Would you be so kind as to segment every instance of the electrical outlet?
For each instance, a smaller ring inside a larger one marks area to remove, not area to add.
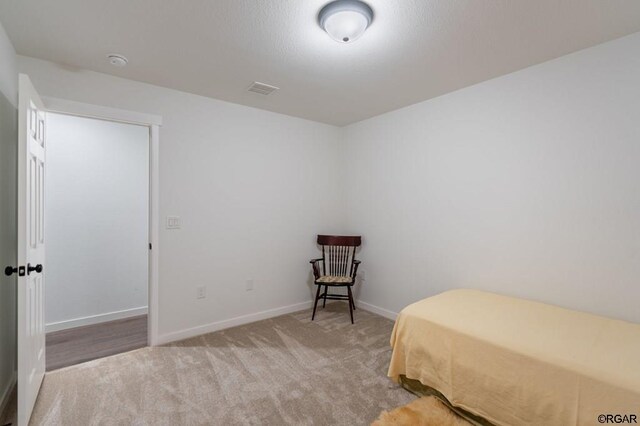
[[[197,299],[204,299],[206,296],[206,290],[205,286],[200,286],[198,287],[197,288]]]
[[[365,281],[366,277],[366,274],[364,270],[360,271],[358,271],[358,276],[359,276],[361,281]]]
[[[254,287],[254,280],[252,279],[250,279],[246,281],[246,291],[252,291]]]

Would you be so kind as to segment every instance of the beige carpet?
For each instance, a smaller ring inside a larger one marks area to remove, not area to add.
[[[387,412],[382,413],[379,418],[370,426],[472,426],[470,423],[449,409],[443,402],[432,396],[426,396],[413,401],[406,405]]]
[[[311,311],[304,311],[194,338],[162,347],[146,348],[62,369],[46,374],[31,424],[42,425],[292,425],[369,425],[384,410],[389,410],[414,400],[415,396],[389,381],[386,376],[390,355],[389,338],[393,322],[358,308],[355,325],[351,325],[346,303],[332,303],[319,311],[314,322],[310,321]]]

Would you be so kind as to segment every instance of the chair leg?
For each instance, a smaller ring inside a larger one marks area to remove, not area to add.
[[[323,309],[325,308],[326,304],[328,288],[329,287],[325,285],[324,288]]]
[[[351,323],[354,324],[353,314],[353,310],[354,306],[352,293],[351,288],[350,286],[346,287],[348,288],[349,306],[350,310]]]
[[[349,299],[349,302],[355,312],[356,309],[355,300],[352,295]],[[347,288],[350,290],[350,287]]]
[[[315,299],[313,312],[312,317],[312,321],[314,320],[316,312],[317,304],[320,297],[320,292],[321,286],[319,285],[317,285],[317,290]]]

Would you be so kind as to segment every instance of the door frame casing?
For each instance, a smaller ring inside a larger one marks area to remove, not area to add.
[[[154,346],[158,345],[159,323],[158,309],[159,305],[159,228],[160,224],[159,205],[159,130],[162,125],[162,116],[78,102],[58,98],[42,96],[46,112],[62,114],[144,126],[149,128],[149,243],[151,247],[149,251],[148,290],[148,346]]]

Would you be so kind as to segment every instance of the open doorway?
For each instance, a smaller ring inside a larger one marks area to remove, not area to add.
[[[46,341],[46,367],[48,371],[143,347],[148,344],[149,266],[149,170],[150,136],[149,127],[133,124],[55,113],[47,113],[47,168],[45,178],[45,236],[47,243],[47,281],[45,295]]]
[[[46,318],[46,284],[50,266],[47,260],[45,237],[47,221],[45,204],[52,199],[46,194],[48,167],[47,159],[49,129],[46,118],[52,113],[119,123],[135,124],[146,130],[147,164],[147,232],[148,242],[143,245],[147,254],[148,309],[146,342],[152,346],[158,343],[158,270],[159,254],[158,250],[159,230],[159,130],[163,120],[160,116],[53,98],[41,98],[27,74],[19,74],[17,169],[17,199],[15,204],[17,216],[17,259],[16,264],[5,266],[5,276],[17,278],[16,332],[17,352],[17,386],[13,387],[16,397],[9,410],[9,419],[17,419],[18,424],[28,424],[45,375],[46,365],[46,325],[57,322]],[[71,157],[80,162],[91,165],[90,170],[95,171],[103,161],[102,155],[92,161],[76,152]],[[110,167],[120,169],[121,162]],[[67,267],[71,270],[77,267],[75,263]],[[95,214],[91,217],[97,222],[99,216]],[[94,222],[88,233],[98,225]],[[70,209],[64,207],[64,211],[71,213]],[[114,259],[102,259],[107,263]],[[76,175],[76,180],[84,178]]]

